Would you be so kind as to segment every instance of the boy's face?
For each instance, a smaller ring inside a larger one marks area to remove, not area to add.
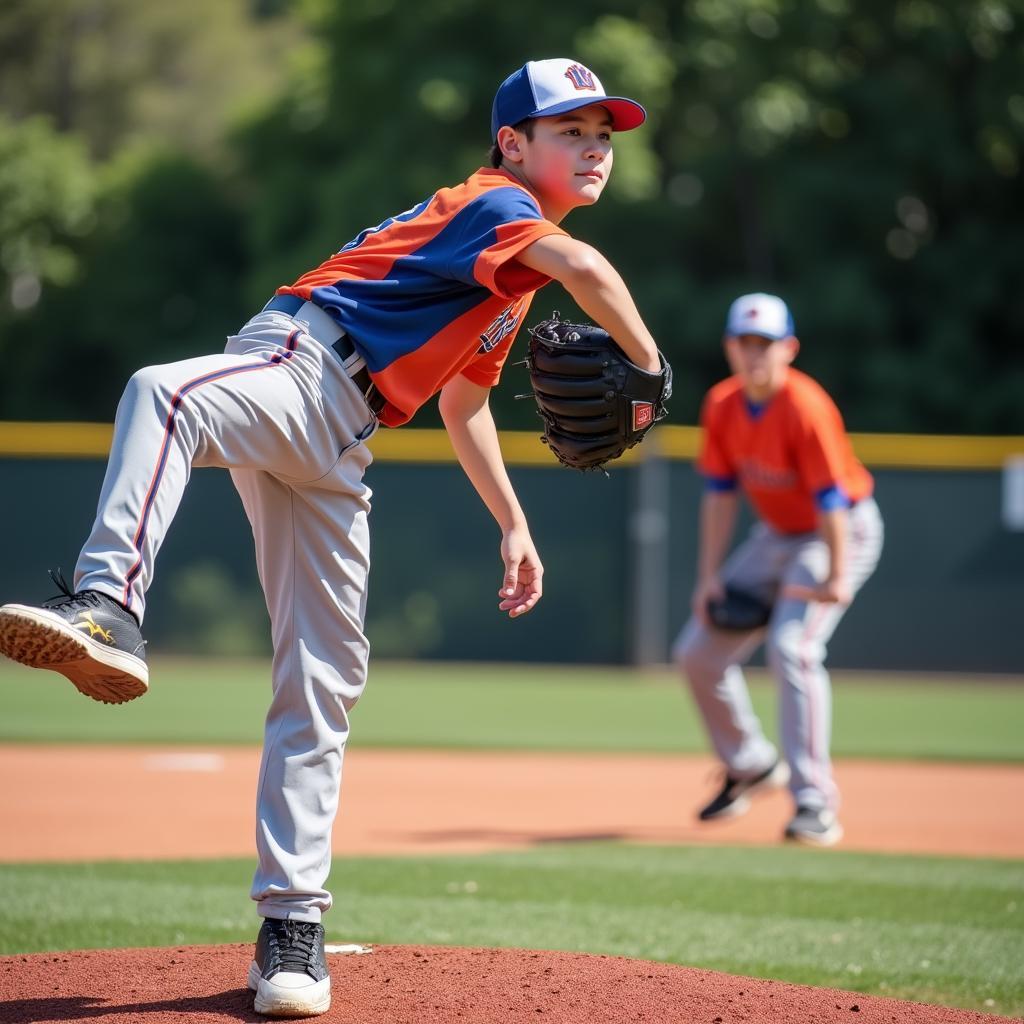
[[[784,384],[787,367],[793,362],[799,348],[798,340],[792,336],[779,340],[773,340],[756,334],[728,335],[724,342],[727,359],[734,374],[740,377],[746,393],[755,400],[769,398]]]
[[[612,122],[608,111],[600,104],[592,104],[564,114],[537,118],[533,125],[533,138],[529,140],[523,132],[514,132],[515,146],[513,153],[505,152],[506,161],[511,163],[541,200],[549,219],[559,219],[574,208],[592,204],[600,197],[612,169],[613,158],[611,142]]]

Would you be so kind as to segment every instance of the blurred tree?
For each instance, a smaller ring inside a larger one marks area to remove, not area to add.
[[[1020,153],[1024,132],[1024,97],[1019,95],[1024,9],[1020,3],[919,0],[854,5],[846,0],[696,2],[679,9],[670,33],[679,43],[675,98],[657,144],[671,170],[665,193],[684,213],[673,263],[698,280],[697,312],[710,343],[713,301],[719,323],[730,295],[753,289],[779,290],[791,301],[805,346],[799,362],[826,383],[856,429],[991,432],[1024,431],[1020,394],[1024,392],[1024,268],[1008,225],[1021,223]]]
[[[14,315],[26,313],[36,307],[45,285],[68,285],[76,278],[80,261],[75,247],[81,245],[81,238],[95,227],[96,176],[78,140],[57,135],[47,121],[38,117],[15,124],[0,115],[0,326],[9,323]]]
[[[250,6],[249,0],[176,0],[174,4],[144,3],[128,0],[6,0],[0,8],[0,110],[17,119],[37,114],[50,116],[59,131],[79,133],[94,156],[107,157],[128,142],[153,141],[207,154],[220,144],[228,122],[242,111],[261,105],[278,90],[286,70],[288,51],[301,41],[301,21],[269,16],[284,5]]]
[[[240,213],[228,200],[221,182],[206,168],[180,154],[129,155],[106,170],[97,202],[97,226],[78,249],[81,266],[75,278],[63,288],[47,290],[31,316],[25,316],[4,334],[0,347],[8,372],[0,376],[0,407],[5,418],[111,420],[126,379],[141,366],[223,348],[224,339],[247,318],[237,292],[246,270]]]
[[[637,94],[651,109],[649,126],[616,140],[616,167],[607,194],[595,208],[571,214],[565,227],[602,249],[622,272],[660,343],[677,366],[673,421],[694,422],[702,392],[726,372],[718,340],[727,303],[744,290],[778,290],[792,305],[804,345],[799,362],[833,391],[853,429],[1024,433],[1024,264],[1021,260],[1024,15],[1022,0],[769,0],[585,0],[555,8],[530,0],[511,8],[465,0],[415,6],[387,0],[302,0],[283,17],[279,0],[228,0],[214,8],[189,0],[167,9],[120,0],[11,0],[0,12],[0,107],[18,116],[45,109],[102,154],[154,133],[207,159],[205,170],[190,159],[117,159],[118,173],[106,173],[92,238],[76,241],[71,227],[53,233],[72,259],[90,259],[88,278],[44,292],[45,300],[18,322],[21,334],[80,348],[118,367],[210,347],[212,330],[257,308],[275,288],[326,257],[364,228],[471,174],[486,158],[490,104],[498,81],[528,59],[570,53],[593,64],[610,91]],[[529,403],[514,403],[516,383],[496,390],[494,404],[502,426],[534,426]],[[132,339],[148,330],[145,350],[106,335],[112,290],[130,318]],[[81,409],[94,400],[68,384],[47,398],[46,409]],[[575,309],[553,285],[542,293],[531,317]],[[272,97],[240,114],[230,139],[216,144],[226,117],[248,95]],[[8,192],[33,188],[20,173],[8,177]],[[69,182],[89,167],[69,157]],[[417,424],[437,423],[432,409]]]
[[[184,566],[173,574],[165,591],[170,601],[163,614],[158,613],[154,631],[147,630],[147,636],[154,636],[162,651],[176,652],[193,657],[201,655],[218,655],[224,657],[266,657],[272,653],[266,608],[261,592],[251,581],[241,584],[235,581],[223,562],[197,561]]]
[[[672,418],[693,423],[702,393],[726,371],[718,342],[726,304],[743,290],[778,290],[790,300],[806,345],[800,361],[837,395],[852,426],[861,429],[1024,431],[1024,355],[1016,341],[1024,330],[1024,270],[1007,224],[1020,223],[1019,159],[1024,103],[1015,74],[1021,57],[1021,5],[991,0],[940,5],[921,0],[851,6],[846,0],[691,0],[687,3],[649,2],[638,8],[603,0],[543,11],[523,40],[523,13],[461,0],[415,8],[366,0],[317,7],[325,53],[293,81],[272,114],[241,139],[254,201],[249,223],[257,277],[248,291],[253,302],[340,246],[358,230],[467,175],[484,159],[489,104],[499,79],[529,58],[572,52],[593,63],[609,88],[642,96],[652,112],[647,128],[616,140],[617,164],[607,195],[595,209],[572,214],[566,227],[602,248],[625,275],[656,335],[680,369]],[[501,423],[532,426],[531,410],[511,402],[512,387],[495,392]],[[551,287],[537,301],[571,313],[572,302]],[[268,133],[285,143],[269,155],[261,143]],[[437,422],[427,410],[417,422]]]

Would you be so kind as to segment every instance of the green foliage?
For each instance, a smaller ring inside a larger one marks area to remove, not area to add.
[[[718,342],[726,304],[743,290],[775,290],[790,300],[804,345],[799,363],[835,394],[850,426],[861,430],[1024,433],[1023,266],[1018,250],[1024,99],[1019,77],[1024,11],[1017,0],[851,4],[845,0],[654,0],[639,7],[613,0],[508,8],[462,0],[421,6],[369,0],[206,4],[140,5],[124,0],[66,0],[44,5],[17,0],[0,14],[0,108],[17,117],[46,112],[103,158],[140,139],[203,155],[165,160],[158,185],[149,169],[109,185],[86,239],[55,244],[51,266],[95,266],[87,288],[56,284],[19,324],[32,339],[60,337],[88,367],[102,362],[123,377],[126,364],[210,351],[222,332],[361,230],[468,176],[486,158],[490,101],[500,79],[530,58],[572,53],[594,64],[609,90],[640,96],[652,113],[647,127],[617,140],[616,171],[599,206],[572,214],[565,226],[606,253],[632,287],[642,313],[678,370],[672,420],[692,424],[705,389],[726,373]],[[28,414],[109,418],[111,387],[91,379],[89,389],[49,388],[53,349],[19,367],[21,387],[48,397]],[[137,304],[151,313],[126,325],[147,343],[126,360],[121,331],[109,327],[111,302]],[[533,413],[509,385],[494,394],[498,420],[504,427],[533,427]],[[533,314],[574,307],[553,285],[539,296]],[[156,189],[167,197],[163,221],[140,199]],[[116,282],[102,264],[110,256],[118,267],[141,268]],[[172,256],[153,259],[154,228]],[[32,178],[18,173],[17,188],[33,193]],[[418,424],[438,421],[427,409]]]
[[[800,362],[837,395],[851,425],[859,429],[992,432],[1024,430],[1018,394],[1024,386],[1024,357],[1014,339],[1024,333],[1024,272],[1005,224],[1019,216],[1019,166],[1024,100],[1011,90],[1021,39],[1020,14],[1005,6],[958,3],[950,10],[925,2],[853,8],[845,3],[759,2],[646,4],[637,12],[597,0],[535,18],[526,44],[505,11],[464,3],[416,8],[370,3],[339,4],[322,26],[331,57],[317,72],[318,113],[296,103],[280,159],[291,171],[268,169],[262,149],[253,147],[266,191],[255,218],[277,226],[257,233],[278,276],[323,257],[362,228],[467,175],[482,159],[490,98],[500,77],[531,56],[570,51],[594,63],[609,89],[641,95],[653,113],[648,128],[615,141],[619,156],[608,194],[597,208],[574,213],[566,227],[601,247],[622,271],[662,346],[680,369],[672,419],[693,423],[703,391],[726,372],[717,341],[726,304],[742,290],[778,290],[791,301],[805,346]],[[530,409],[513,404],[509,387],[494,395],[500,421],[510,426],[532,426]],[[294,180],[316,155],[326,160],[310,188],[296,189]],[[574,309],[566,297],[551,287],[537,299],[540,308]],[[386,39],[390,61],[378,59],[381,39]]]
[[[172,577],[167,592],[170,598],[169,627],[165,643],[166,651],[195,657],[213,653],[233,658],[271,654],[270,626],[262,592],[251,587],[237,584],[222,566],[212,560],[189,564]]]
[[[54,418],[111,419],[127,378],[140,366],[223,348],[223,339],[245,320],[237,292],[244,260],[239,214],[210,170],[181,153],[137,152],[108,167],[97,203],[97,226],[75,246],[81,272],[66,287],[47,289],[33,316],[22,318],[17,336],[5,341],[10,372],[0,377],[0,402],[8,418]]]
[[[172,5],[128,0],[5,0],[0,17],[0,109],[17,118],[39,113],[49,116],[62,131],[78,134],[96,157],[108,158],[127,144],[170,144],[191,152],[213,153],[219,149],[230,119],[262,102],[279,86],[287,62],[280,56],[301,39],[301,24],[277,17],[279,4],[247,0],[177,0]]]
[[[96,223],[96,177],[77,139],[58,135],[44,118],[38,117],[17,123],[0,115],[0,302],[0,323],[10,322],[15,315],[33,309],[45,285],[70,285],[80,269],[77,248]]]
[[[1019,899],[1024,873],[1020,862],[885,856],[786,849],[643,847],[593,843],[474,857],[337,859],[333,886],[345,910],[342,919],[325,918],[329,941],[537,948],[623,955],[768,978],[1013,1014],[1024,1010],[1024,986],[1019,969],[1024,952],[1024,906]],[[0,952],[11,954],[38,950],[252,941],[257,923],[247,897],[250,861],[0,866],[0,880],[8,894],[9,912],[0,923]]]
[[[975,5],[963,3],[942,10],[930,4],[865,5],[736,2],[693,4],[671,34],[680,46],[673,99],[658,130],[668,172],[664,218],[674,248],[652,263],[673,266],[677,282],[674,306],[688,312],[676,332],[693,338],[675,350],[683,367],[703,348],[721,365],[714,343],[728,298],[746,289],[778,290],[790,300],[805,347],[799,362],[835,392],[850,423],[858,429],[1003,432],[1020,428],[1011,393],[1024,385],[1024,358],[1012,339],[1024,330],[1021,265],[1010,253],[1002,225],[1018,211],[1019,177],[1010,136],[1021,142],[1020,123],[1013,127],[1008,77],[1019,58],[1021,26],[1007,8],[995,20],[1004,29],[978,28]],[[998,126],[1008,157],[996,164],[979,147],[978,125],[989,121]],[[656,286],[655,307],[663,318],[673,306],[669,281]],[[641,283],[641,309],[651,308]],[[697,363],[702,375],[713,369],[706,361]],[[1005,373],[1013,385],[996,383]]]

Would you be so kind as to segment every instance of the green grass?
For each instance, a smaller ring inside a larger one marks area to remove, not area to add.
[[[1012,1014],[1024,1012],[1024,862],[886,856],[790,849],[675,848],[582,843],[483,856],[336,860],[332,878],[337,904],[327,919],[329,941],[539,947],[609,953]],[[251,865],[244,861],[0,866],[5,905],[0,921],[0,953],[119,946],[170,945],[253,940],[257,920],[247,896]]]
[[[368,690],[353,715],[353,738],[360,746],[663,752],[706,751],[706,739],[688,694],[671,671],[637,672],[624,668],[515,665],[382,663],[373,666]],[[0,741],[215,743],[258,743],[269,696],[268,663],[154,658],[151,691],[142,699],[120,707],[101,706],[80,696],[64,679],[52,673],[31,671],[6,661],[0,664]],[[978,677],[910,677],[835,673],[835,755],[971,760],[1024,761],[1024,685]],[[754,704],[769,732],[775,732],[775,687],[761,672],[751,673]]]

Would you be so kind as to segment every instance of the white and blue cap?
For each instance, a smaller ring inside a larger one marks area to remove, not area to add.
[[[643,106],[627,97],[608,97],[598,77],[580,62],[565,57],[528,62],[504,81],[497,91],[492,107],[491,134],[493,140],[502,126],[513,126],[527,118],[558,115],[585,106],[598,103],[607,108],[611,116],[613,131],[626,131],[638,127],[646,120],[646,112]]]
[[[781,340],[794,334],[795,330],[793,318],[785,302],[779,297],[763,293],[752,293],[737,298],[730,307],[726,321],[725,332],[726,336],[736,336],[746,334],[754,334],[773,340]]]

